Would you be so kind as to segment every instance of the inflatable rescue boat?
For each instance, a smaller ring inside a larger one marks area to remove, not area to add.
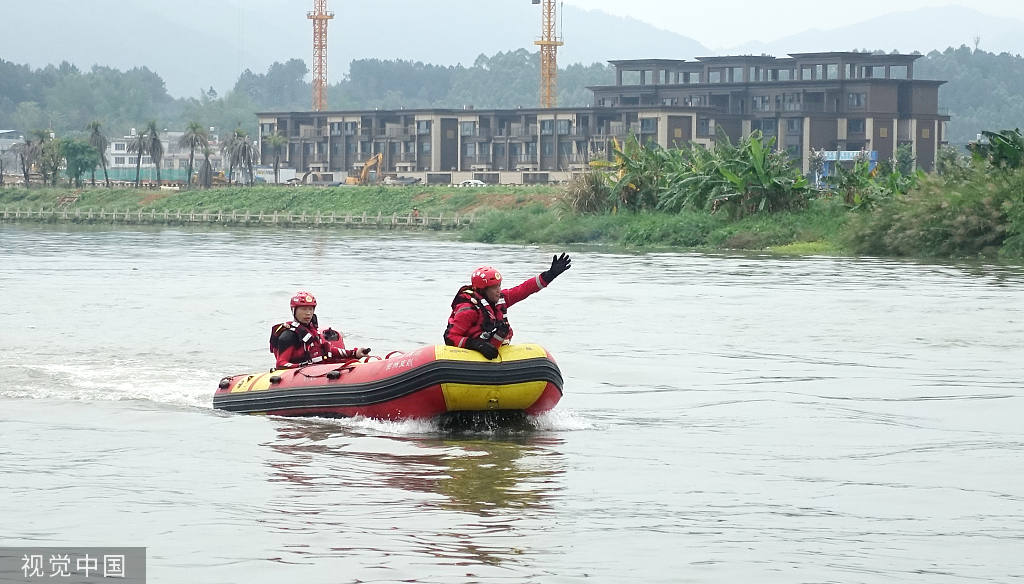
[[[424,347],[409,353],[393,353],[384,358],[371,357],[342,364],[322,364],[255,374],[227,377],[221,380],[213,401],[214,408],[241,413],[278,416],[365,417],[391,420],[434,417],[453,412],[523,412],[532,416],[552,409],[561,398],[563,381],[558,366],[546,350],[535,344],[501,346],[498,358],[490,362],[476,351],[441,345]]]

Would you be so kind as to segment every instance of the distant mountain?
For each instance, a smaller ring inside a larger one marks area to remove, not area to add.
[[[796,52],[845,51],[860,49],[927,53],[931,51],[966,45],[973,48],[974,36],[980,36],[980,48],[989,52],[1017,54],[1024,54],[1024,22],[1010,18],[988,15],[960,5],[936,8],[925,8],[908,12],[900,12],[878,17],[856,24],[828,30],[815,29],[769,42],[754,42],[727,49],[718,49],[720,54],[758,54],[765,53],[778,56]]]
[[[311,25],[305,14],[312,9],[312,0],[302,0],[47,0],[45,24],[40,21],[40,4],[33,0],[0,0],[0,12],[6,25],[0,36],[0,59],[41,67],[66,60],[85,70],[96,64],[125,69],[144,65],[162,76],[173,96],[193,96],[211,86],[220,92],[231,87],[245,68],[264,73],[271,63],[299,57],[311,65]],[[540,9],[526,0],[491,1],[469,0],[391,0],[387,3],[328,0],[336,18],[329,23],[329,76],[332,83],[340,80],[354,58],[402,59],[443,65],[472,64],[479,55],[521,48],[537,49],[532,43],[540,30]],[[632,19],[565,6],[561,21],[566,44],[559,52],[559,64],[630,58],[687,58],[712,52],[690,38]],[[34,23],[39,25],[14,26],[10,23]]]

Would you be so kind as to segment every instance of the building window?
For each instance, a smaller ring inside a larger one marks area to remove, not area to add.
[[[662,101],[662,105],[667,106],[674,106],[678,104],[678,98],[663,98]]]
[[[136,165],[138,161],[138,157],[128,157],[128,164],[131,165]]]
[[[392,155],[397,155],[400,153],[401,143],[397,142],[392,142],[389,146],[389,153]]]
[[[431,120],[422,120],[416,122],[416,129],[418,134],[429,134],[431,130]]]
[[[706,136],[710,135],[713,128],[708,118],[699,118],[697,125],[697,133],[700,135]]]
[[[848,79],[852,78],[852,65],[850,64],[845,64],[844,78]]]
[[[641,71],[622,71],[621,73],[622,85],[640,85],[641,81]]]
[[[905,65],[901,66],[890,66],[890,79],[908,79],[908,67]]]
[[[866,120],[862,118],[853,118],[848,120],[848,125],[847,130],[848,134],[862,134],[866,132]]]
[[[753,82],[757,80],[757,69],[754,67],[750,67],[748,71],[748,82]]]
[[[554,120],[542,120],[540,123],[540,130],[542,135],[552,135],[554,132]]]
[[[778,80],[782,81],[786,81],[790,80],[790,70],[786,69],[777,70],[777,76]]]
[[[497,143],[493,145],[493,153],[494,157],[505,157],[505,144],[501,143]]]
[[[558,120],[556,125],[558,134],[569,134],[571,127],[571,120]]]
[[[802,126],[803,118],[787,118],[786,123],[787,133],[792,134],[800,134],[802,131],[803,124]]]
[[[803,68],[802,69],[802,75],[801,79],[804,80],[811,80],[812,78],[812,69],[809,67],[805,67]]]
[[[463,156],[468,157],[474,157],[476,154],[476,145],[473,143],[466,143],[463,148]]]
[[[830,80],[838,79],[839,68],[837,64],[830,64],[826,66],[826,78]]]
[[[463,136],[472,136],[476,135],[476,122],[460,122],[460,134]]]
[[[823,65],[816,65],[815,68],[815,79],[823,79]]]
[[[350,142],[346,144],[346,153],[350,155],[352,155],[356,154],[357,150],[357,143],[355,142]]]
[[[404,145],[404,152],[409,153],[413,153],[415,150],[415,142],[405,142]]]
[[[547,140],[542,143],[542,151],[545,156],[549,156],[554,154],[554,145],[553,141]]]
[[[152,160],[150,156],[143,156],[142,159],[142,165],[150,165],[152,164]]]
[[[754,111],[769,111],[771,108],[770,96],[753,96],[752,101],[752,107]]]
[[[721,71],[710,71],[708,74],[708,83],[721,83]]]
[[[743,82],[743,69],[740,67],[736,67],[731,69],[731,81],[735,83],[739,83]]]
[[[752,124],[753,130],[760,130],[764,136],[775,136],[777,128],[776,119],[772,118],[764,118],[759,120],[755,120]]]
[[[122,152],[126,151],[126,144],[124,143],[114,143],[114,148],[113,148],[115,152]]]
[[[640,121],[640,129],[641,133],[656,133],[658,130],[658,122],[657,118],[642,118]]]
[[[871,77],[876,79],[881,78],[885,78],[885,66],[876,66],[871,68]]]
[[[356,135],[358,131],[358,122],[344,122],[345,132],[346,135]]]
[[[848,96],[848,106],[852,108],[864,108],[866,105],[866,93],[849,93]]]
[[[428,141],[421,141],[419,150],[420,154],[430,154],[431,150],[431,143]]]
[[[124,165],[125,163],[125,157],[121,156],[122,157],[115,157],[114,160],[114,165]]]
[[[697,72],[692,72],[687,74],[689,79],[689,83],[693,84],[697,84],[701,83],[701,73]]]

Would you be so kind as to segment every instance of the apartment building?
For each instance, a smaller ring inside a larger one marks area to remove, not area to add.
[[[802,164],[806,173],[811,151],[871,151],[880,159],[891,158],[899,145],[909,143],[921,168],[932,169],[937,149],[944,143],[947,115],[938,108],[938,87],[945,82],[913,79],[913,64],[919,55],[879,55],[855,52],[794,54],[785,59],[768,56],[711,57],[694,60],[615,60],[616,85],[591,87],[595,99],[591,107],[511,110],[439,109],[269,113],[258,113],[261,137],[280,131],[290,141],[280,154],[283,164],[302,172],[328,173],[334,180],[359,170],[375,155],[382,154],[382,172],[421,177],[426,183],[451,183],[473,178],[489,183],[534,183],[562,180],[587,167],[592,159],[609,159],[612,139],[621,140],[631,134],[668,148],[694,143],[712,146],[720,129],[734,141],[757,130],[777,138],[777,145]],[[263,146],[264,164],[273,155]]]
[[[540,183],[568,179],[572,172],[586,168],[591,159],[608,157],[611,138],[623,139],[631,133],[644,140],[652,139],[665,146],[680,145],[693,140],[711,143],[710,137],[693,136],[698,112],[712,113],[710,109],[685,107],[571,108],[498,110],[446,109],[259,114],[261,137],[277,131],[289,137],[288,149],[279,153],[284,164],[300,170],[322,173],[355,173],[376,154],[383,155],[382,171],[421,178],[427,183],[446,183],[474,179],[490,183]],[[262,157],[265,164],[273,155],[264,143]]]
[[[612,61],[616,69],[616,85],[592,87],[596,105],[615,108],[642,105],[688,105],[713,107],[713,115],[698,119],[698,132],[720,126],[733,140],[756,130],[777,138],[778,147],[788,150],[794,158],[807,162],[811,150],[846,151],[876,151],[879,159],[890,159],[898,146],[909,143],[920,167],[931,170],[937,150],[944,143],[949,116],[938,107],[938,89],[945,81],[914,79],[914,63],[921,55],[879,54],[854,52],[796,53],[785,59],[766,56],[729,56],[700,58],[695,61],[661,60]]]

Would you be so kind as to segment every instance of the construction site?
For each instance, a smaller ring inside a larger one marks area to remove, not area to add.
[[[695,60],[659,59],[611,61],[616,70],[615,85],[590,87],[594,101],[587,107],[557,107],[557,50],[562,45],[555,0],[531,0],[540,6],[540,34],[534,41],[540,52],[540,91],[537,108],[477,109],[468,104],[463,109],[406,109],[362,111],[327,111],[327,24],[333,16],[324,0],[317,0],[308,17],[313,23],[313,100],[309,112],[258,112],[261,139],[278,132],[289,140],[279,153],[284,164],[311,183],[330,184],[462,184],[472,180],[486,184],[538,184],[563,182],[590,167],[593,160],[610,160],[614,146],[630,136],[668,148],[697,144],[710,147],[723,135],[734,141],[758,131],[770,138],[808,173],[812,152],[828,151],[837,162],[859,152],[870,152],[875,159],[891,158],[898,147],[908,144],[921,168],[932,169],[937,151],[946,141],[947,114],[938,107],[938,88],[945,82],[914,79],[913,64],[919,55],[884,55],[853,52],[803,53],[780,57],[750,55],[702,57]]]

